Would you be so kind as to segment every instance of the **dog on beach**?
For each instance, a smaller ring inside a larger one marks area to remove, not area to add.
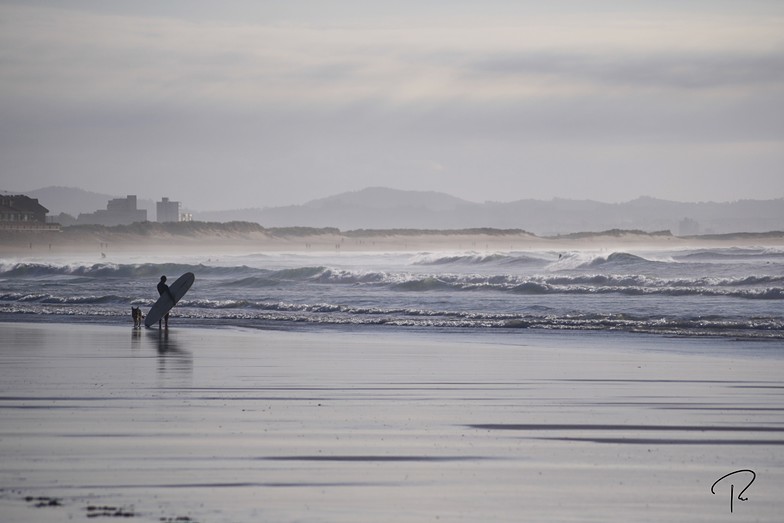
[[[142,321],[144,317],[139,307],[132,307],[132,316],[134,323],[134,327],[141,327]]]

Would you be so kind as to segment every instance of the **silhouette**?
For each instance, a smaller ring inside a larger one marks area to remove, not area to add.
[[[171,298],[174,303],[176,300],[172,294],[167,284],[165,283],[167,279],[165,275],[162,275],[157,287],[160,296],[167,294]],[[169,312],[168,311],[160,321],[159,319],[159,330],[161,327],[162,320],[166,329],[168,329]]]
[[[132,307],[132,316],[134,324],[134,328],[140,328],[142,324],[143,315],[141,310],[140,307]]]

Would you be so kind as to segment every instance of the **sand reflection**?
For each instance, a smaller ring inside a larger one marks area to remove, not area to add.
[[[140,329],[135,327],[132,329],[131,344],[131,350],[139,350],[141,347],[142,333]]]
[[[169,330],[165,329],[161,330],[147,330],[147,339],[156,349],[158,356],[158,364],[157,368],[159,377],[169,382],[173,380],[186,382],[190,384],[193,372],[193,367],[192,356],[190,352],[182,348],[177,340],[176,334],[170,334]],[[168,386],[173,383],[167,383]]]

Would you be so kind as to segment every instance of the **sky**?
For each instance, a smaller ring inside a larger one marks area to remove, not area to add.
[[[289,205],[372,186],[443,192],[475,202],[563,198],[619,202],[645,196],[681,201],[724,201],[784,198],[784,2],[756,0],[595,0],[376,1],[372,0],[160,1],[74,0],[0,1],[0,190],[21,191],[57,185],[158,200],[165,195],[194,211]]]

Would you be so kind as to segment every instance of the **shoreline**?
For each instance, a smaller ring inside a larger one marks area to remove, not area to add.
[[[752,469],[760,476],[735,507],[736,517],[777,522],[783,505],[777,490],[784,480],[781,376],[784,359],[750,342],[680,339],[621,334],[523,333],[518,336],[480,336],[323,331],[305,332],[177,327],[165,332],[109,325],[0,323],[0,406],[5,420],[0,429],[0,513],[8,523],[90,518],[90,507],[108,507],[133,515],[134,522],[182,518],[203,522],[235,521],[482,521],[491,520],[713,521],[728,516],[729,485],[711,496],[711,484],[732,470]]]
[[[760,344],[764,346],[779,346],[783,337],[765,332],[717,331],[692,331],[646,328],[627,329],[599,327],[552,326],[529,326],[523,327],[501,326],[435,326],[403,325],[380,323],[355,323],[327,322],[320,320],[305,321],[301,320],[198,318],[187,316],[171,316],[174,328],[213,330],[237,330],[255,332],[269,332],[359,334],[406,336],[486,338],[496,339],[509,337],[546,336],[595,336],[644,338],[650,337],[662,340],[673,340]],[[130,315],[124,313],[111,316],[112,321],[106,321],[107,316],[81,315],[72,313],[54,314],[0,312],[0,324],[65,325],[78,325],[123,328],[133,327]],[[157,332],[157,327],[143,328],[143,332]]]

